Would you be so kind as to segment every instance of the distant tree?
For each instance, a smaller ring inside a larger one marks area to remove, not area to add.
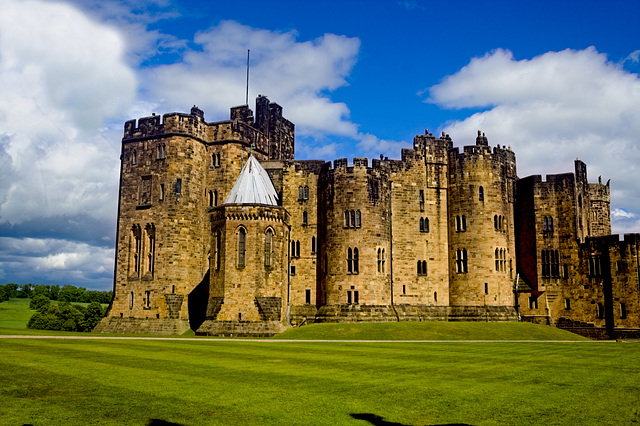
[[[47,296],[40,294],[34,296],[31,300],[29,308],[37,311],[43,313],[47,310],[51,303],[50,299]]]
[[[11,295],[11,288],[7,285],[0,285],[0,302],[4,301],[9,300],[9,299]]]
[[[84,321],[82,323],[82,331],[91,331],[99,322],[104,316],[104,312],[99,302],[91,302],[86,309]]]
[[[27,328],[31,329],[35,329],[44,330],[48,328],[48,319],[45,313],[37,312],[29,319],[27,324]]]
[[[21,285],[18,293],[17,297],[22,298],[29,298],[31,297],[35,287],[34,284],[28,283],[29,284],[25,284]]]
[[[47,297],[48,298],[50,298],[50,286],[48,285],[35,285],[33,291],[31,295],[32,298],[36,296],[37,295],[43,295]]]
[[[58,296],[60,291],[60,286],[58,285],[51,285],[50,288],[50,296],[49,296],[51,300],[58,300]]]
[[[14,283],[8,283],[5,285],[8,289],[10,298],[17,298],[18,296],[18,291],[19,285]]]

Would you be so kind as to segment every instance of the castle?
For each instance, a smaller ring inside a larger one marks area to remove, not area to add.
[[[480,131],[473,146],[455,147],[449,135],[435,136],[427,132],[414,138],[413,149],[403,149],[401,160],[354,158],[350,165],[346,158],[332,162],[294,160],[294,125],[282,115],[282,107],[258,95],[254,114],[248,105],[231,108],[230,120],[207,123],[201,110],[194,106],[189,113],[154,115],[125,123],[122,147],[114,289],[114,299],[106,317],[95,330],[101,332],[179,334],[191,328],[201,335],[270,336],[290,327],[319,322],[459,320],[480,321],[531,321],[570,327],[586,325],[614,330],[639,327],[638,234],[610,237],[609,183],[588,183],[585,163],[575,160],[575,173],[517,178],[515,153],[508,147],[492,147]]]

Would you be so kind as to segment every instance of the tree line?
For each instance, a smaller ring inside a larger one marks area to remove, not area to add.
[[[46,295],[38,294],[31,299],[30,309],[38,311],[32,315],[26,326],[31,329],[49,330],[70,331],[90,332],[98,323],[103,318],[105,313],[100,303],[93,301],[86,307],[78,305],[73,305],[66,301],[56,304],[52,304],[50,299]]]
[[[105,291],[87,290],[82,287],[77,287],[70,285],[47,285],[21,284],[8,283],[4,285],[0,285],[0,302],[8,300],[11,298],[33,298],[39,295],[45,296],[50,300],[56,300],[60,302],[81,303],[89,303],[96,302],[100,304],[109,304],[113,297],[113,291]]]

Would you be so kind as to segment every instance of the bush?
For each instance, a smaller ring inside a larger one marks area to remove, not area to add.
[[[46,298],[47,306],[41,305],[37,312],[31,317],[27,324],[28,328],[34,329],[68,331],[91,331],[104,316],[104,312],[99,302],[91,302],[87,308],[77,305],[72,305],[66,301],[57,305],[51,305],[49,299]],[[34,299],[38,298],[37,295]]]
[[[47,310],[51,303],[50,299],[48,297],[41,294],[38,294],[31,299],[29,307],[30,309],[39,311],[40,312],[44,312]]]

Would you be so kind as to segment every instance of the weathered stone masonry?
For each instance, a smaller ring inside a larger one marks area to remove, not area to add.
[[[122,143],[120,188],[113,304],[96,331],[111,332],[177,334],[192,328],[199,334],[269,336],[289,327],[313,322],[427,320],[511,321],[521,319],[557,325],[587,325],[614,328],[639,326],[638,281],[638,234],[629,235],[621,242],[610,234],[609,183],[588,184],[585,164],[577,160],[575,173],[517,179],[515,155],[509,147],[490,147],[486,136],[479,131],[475,145],[458,148],[447,134],[437,138],[428,132],[415,138],[413,149],[403,149],[400,160],[355,158],[331,162],[294,160],[294,125],[282,116],[282,108],[261,95],[256,99],[256,114],[246,105],[231,108],[230,120],[206,123],[203,111],[194,106],[189,114],[173,113],[126,121]],[[277,197],[276,203],[225,202],[253,156]]]

